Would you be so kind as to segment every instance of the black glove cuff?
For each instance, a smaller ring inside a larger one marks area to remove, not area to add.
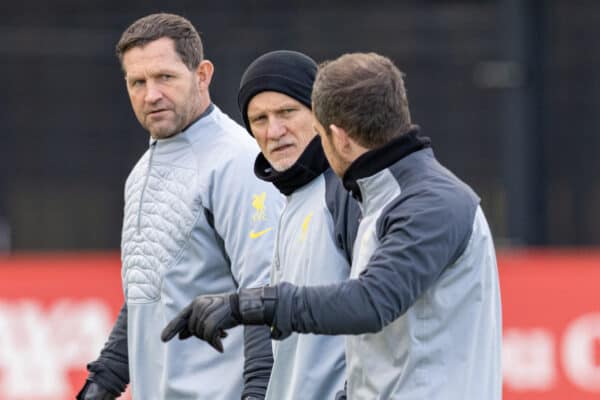
[[[242,316],[240,312],[239,301],[239,295],[236,293],[234,293],[229,296],[231,312],[232,316],[237,322],[241,323],[242,321]]]
[[[266,286],[261,288],[247,289],[240,290],[238,299],[239,303],[238,307],[242,322],[247,325],[271,325],[274,318],[275,309],[277,302],[277,292],[275,287]]]
[[[278,299],[277,290],[276,286],[266,286],[262,288],[263,290],[262,296],[264,311],[263,309],[264,320],[267,325],[271,326],[273,322],[277,303]]]

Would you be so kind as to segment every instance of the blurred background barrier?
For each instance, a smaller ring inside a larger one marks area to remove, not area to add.
[[[0,400],[51,400],[72,399],[86,377],[85,364],[96,357],[110,330],[123,301],[118,253],[77,253],[24,255],[0,258]],[[600,398],[600,297],[598,293],[600,278],[600,250],[522,250],[499,252],[499,266],[502,289],[504,328],[503,363],[505,400],[593,400]]]
[[[501,252],[498,257],[502,291],[504,335],[503,348],[504,400],[526,399],[531,400],[591,400],[600,398],[600,250],[534,250],[515,252]]]
[[[123,302],[123,295],[121,290],[120,261],[118,253],[112,253],[19,255],[0,259],[0,400],[72,400],[83,384],[87,375],[85,368],[86,363],[96,358],[108,335]],[[127,393],[122,399],[130,399]]]

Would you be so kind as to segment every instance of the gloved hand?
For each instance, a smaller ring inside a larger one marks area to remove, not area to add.
[[[161,338],[163,342],[169,341],[178,333],[181,340],[194,336],[206,341],[219,352],[223,352],[223,347],[221,339],[227,336],[226,330],[241,324],[248,325],[272,325],[277,299],[275,287],[266,287],[251,289],[242,289],[238,292],[198,296],[173,319],[162,331]]]
[[[114,400],[119,396],[110,392],[100,385],[92,381],[88,380],[85,384],[81,391],[77,394],[76,399],[79,400]]]

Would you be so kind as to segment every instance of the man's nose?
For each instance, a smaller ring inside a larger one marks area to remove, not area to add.
[[[286,128],[284,123],[280,119],[276,117],[271,117],[273,118],[269,118],[269,122],[267,128],[267,137],[270,139],[277,139],[284,135]]]
[[[155,103],[162,98],[162,93],[159,87],[156,83],[149,81],[148,81],[146,85],[145,101],[148,103]]]

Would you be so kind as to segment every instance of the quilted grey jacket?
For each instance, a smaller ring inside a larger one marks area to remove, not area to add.
[[[197,295],[233,291],[240,287],[258,287],[268,283],[277,221],[284,199],[273,186],[257,179],[253,174],[253,164],[258,148],[245,130],[214,106],[211,110],[183,132],[170,138],[151,141],[149,148],[130,173],[125,186],[125,206],[122,236],[122,277],[126,307],[122,312],[127,326],[116,326],[99,360],[92,367],[91,380],[107,380],[105,371],[116,366],[113,348],[118,347],[120,332],[127,332],[128,364],[134,400],[239,399],[242,393],[244,360],[243,328],[232,329],[224,342],[225,352],[220,354],[203,342],[193,338],[185,341],[173,340],[165,344],[160,339],[161,329]],[[267,366],[262,393],[270,371],[269,329],[261,334],[269,354],[250,369],[255,372]],[[247,327],[248,331],[259,327]]]

